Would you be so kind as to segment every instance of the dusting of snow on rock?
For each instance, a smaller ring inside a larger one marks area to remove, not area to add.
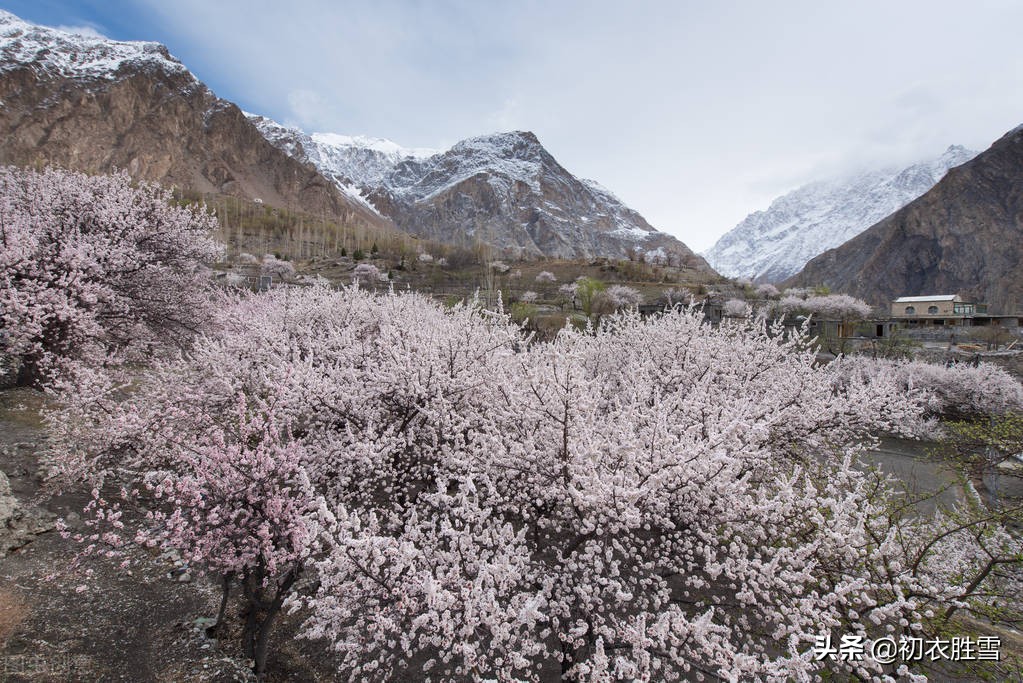
[[[604,186],[594,180],[581,178],[581,182],[589,188],[594,193],[605,197],[617,203],[622,203],[620,199]]]
[[[388,172],[402,161],[424,159],[436,154],[437,150],[421,148],[405,148],[389,140],[362,136],[350,136],[331,133],[318,133],[308,134],[297,128],[286,126],[263,116],[246,112],[246,116],[254,123],[267,140],[293,157],[303,162],[312,164],[347,196],[376,211],[366,196],[367,190],[379,186]]]
[[[596,200],[603,204],[607,209],[609,217],[613,220],[616,226],[612,233],[624,239],[639,241],[646,240],[659,233],[644,222],[637,221],[639,214],[630,208],[609,190],[597,182],[589,179],[581,179],[582,183],[592,192]],[[658,254],[663,257],[663,248]]]
[[[378,210],[366,196],[367,190],[379,184],[386,173],[396,164],[407,158],[420,158],[431,155],[433,150],[403,148],[389,140],[356,136],[346,136],[329,133],[315,133],[310,135],[297,128],[285,126],[260,115],[244,112],[246,116],[260,131],[267,140],[290,156],[304,163],[311,163],[346,196],[379,214]]]
[[[398,160],[410,157],[415,158],[426,158],[440,152],[439,150],[427,148],[405,148],[392,141],[382,138],[362,136],[351,136],[332,133],[314,133],[310,136],[317,143],[325,146],[345,148],[350,147],[375,151]]]
[[[449,188],[482,173],[487,175],[488,182],[499,192],[508,191],[514,183],[521,183],[534,192],[540,192],[544,149],[531,133],[511,132],[474,137],[458,142],[451,149],[435,158],[406,161],[396,167],[385,179],[385,184],[390,191],[413,201],[428,199]]]
[[[26,66],[55,77],[87,79],[115,79],[127,65],[136,68],[153,67],[167,72],[186,74],[198,83],[183,64],[169,53],[165,46],[154,42],[116,41],[95,35],[87,35],[31,24],[6,11],[0,10],[0,72],[8,71]]]
[[[347,178],[351,183],[365,188],[374,187],[380,184],[386,174],[396,165],[407,159],[420,159],[431,155],[432,150],[418,149],[406,149],[386,139],[347,136],[325,133],[315,133],[310,136],[311,145],[307,146],[307,154],[310,161],[329,177]]]
[[[511,254],[561,257],[622,256],[650,251],[659,258],[675,253],[677,262],[705,268],[707,264],[674,238],[658,231],[606,189],[594,182],[577,178],[557,163],[532,132],[516,131],[482,135],[462,140],[446,151],[406,148],[385,139],[324,133],[307,134],[254,114],[247,115],[270,142],[296,159],[313,164],[345,194],[378,209],[402,229],[418,235],[447,242],[466,244],[481,238]]]
[[[759,282],[779,282],[799,272],[812,258],[849,240],[931,189],[950,169],[971,160],[977,153],[960,146],[950,146],[940,157],[902,168],[888,168],[805,185],[773,201],[767,210],[754,212],[721,238],[705,255],[710,264],[721,274],[731,277],[747,277]]]

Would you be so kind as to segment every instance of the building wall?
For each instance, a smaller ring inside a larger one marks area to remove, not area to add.
[[[950,316],[954,315],[954,301],[948,300],[946,301],[918,302],[907,303],[899,302],[893,302],[891,306],[891,311],[892,317],[905,318],[909,317]],[[907,307],[912,307],[915,312],[911,313],[907,312]]]

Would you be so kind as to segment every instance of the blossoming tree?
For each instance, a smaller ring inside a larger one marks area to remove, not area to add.
[[[221,251],[210,237],[216,219],[201,210],[171,205],[169,194],[152,184],[133,185],[127,174],[95,176],[56,170],[37,171],[0,167],[0,354],[8,357],[18,369],[18,384],[38,386],[54,376],[67,361],[111,353],[125,354],[146,349],[150,344],[182,340],[199,328],[209,315],[208,295],[198,265],[216,258]]]
[[[915,394],[884,373],[848,381],[817,365],[806,339],[754,318],[707,326],[698,310],[674,310],[646,320],[634,312],[605,317],[595,330],[566,329],[551,343],[534,343],[504,316],[466,305],[447,310],[422,296],[408,293],[377,296],[355,288],[334,292],[316,287],[243,297],[225,311],[219,333],[198,340],[187,357],[161,363],[126,402],[97,378],[68,401],[54,457],[69,479],[96,478],[93,541],[115,553],[126,538],[177,548],[198,565],[264,587],[256,602],[302,609],[305,635],[329,641],[351,677],[378,680],[402,678],[534,680],[554,674],[569,680],[808,679],[827,667],[862,676],[898,676],[897,666],[874,659],[830,663],[811,656],[815,636],[919,634],[988,597],[1018,588],[992,569],[1020,555],[1019,543],[1001,529],[997,515],[966,509],[926,519],[897,513],[886,482],[857,465],[856,454],[876,434],[911,426],[921,413]],[[159,493],[157,510],[126,530],[114,504],[147,504],[144,492]],[[234,462],[258,474],[252,484],[233,478]],[[303,591],[290,578],[301,570],[317,578]]]

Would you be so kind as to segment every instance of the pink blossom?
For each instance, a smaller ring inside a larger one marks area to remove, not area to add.
[[[211,317],[207,278],[198,270],[198,264],[218,258],[223,251],[210,238],[216,220],[203,210],[172,205],[170,194],[146,182],[134,186],[127,174],[93,176],[58,170],[35,171],[0,167],[0,354],[16,359],[22,383],[39,385],[57,376],[76,360],[96,364],[109,362],[113,353],[123,361],[151,357],[153,346],[184,342]]]

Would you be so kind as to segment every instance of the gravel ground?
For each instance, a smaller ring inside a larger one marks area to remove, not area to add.
[[[0,525],[0,682],[15,681],[142,681],[181,682],[250,680],[246,662],[238,657],[241,653],[237,603],[229,611],[230,620],[219,641],[205,636],[220,601],[219,585],[201,575],[182,582],[182,569],[167,558],[137,550],[129,570],[112,561],[92,560],[86,565],[93,575],[68,570],[78,545],[53,530],[54,519],[71,516],[72,523],[86,499],[81,493],[49,498],[42,497],[37,453],[44,432],[37,413],[44,402],[38,393],[17,389],[0,390],[0,470],[6,474],[16,507],[15,517]],[[275,631],[267,682],[343,680],[322,643],[291,639],[299,617],[284,617]],[[5,539],[12,548],[4,556]],[[4,500],[0,489],[0,516]]]

